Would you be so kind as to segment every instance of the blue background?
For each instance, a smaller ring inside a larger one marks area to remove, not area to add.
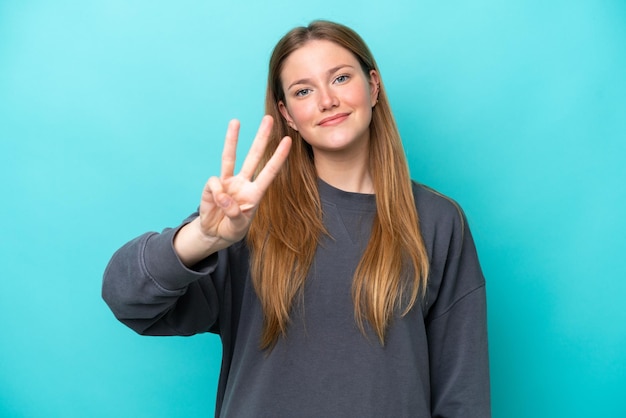
[[[250,1],[0,1],[0,327],[0,417],[212,417],[220,354],[219,338],[209,335],[163,338],[137,336],[117,322],[100,298],[100,277],[111,254],[126,241],[143,232],[174,225],[195,209],[204,180],[219,171],[219,157],[227,122],[236,117],[242,121],[241,148],[245,151],[262,116],[267,62],[275,42],[290,28],[323,17],[350,25],[365,38],[377,58],[407,150],[413,177],[456,199],[468,214],[488,284],[493,409],[495,417],[626,417],[626,244],[626,3],[620,0],[519,0],[338,2]]]

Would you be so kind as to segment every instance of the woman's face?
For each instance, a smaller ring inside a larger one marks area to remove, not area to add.
[[[286,99],[279,102],[279,109],[291,127],[297,130],[308,144],[312,146],[314,153],[358,152],[367,149],[372,110],[378,96],[379,82],[377,71],[371,70],[368,75],[364,73],[357,58],[348,50],[330,41],[320,40],[313,40],[291,53],[286,59],[280,76]]]

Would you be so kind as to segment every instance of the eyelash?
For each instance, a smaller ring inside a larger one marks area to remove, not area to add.
[[[342,74],[342,75],[337,76],[334,81],[337,82],[340,78],[344,78],[344,80],[343,81],[339,81],[339,83],[344,83],[349,80],[350,76],[346,74]]]
[[[310,92],[311,89],[299,89],[301,90],[297,90],[294,95],[297,97],[304,97],[304,92]]]
[[[333,83],[337,83],[342,84],[346,82],[350,79],[350,76],[346,74],[344,74],[337,76],[333,81]],[[307,95],[311,90],[312,89],[304,88],[306,89],[301,89],[296,91],[294,94],[297,97],[303,97]]]

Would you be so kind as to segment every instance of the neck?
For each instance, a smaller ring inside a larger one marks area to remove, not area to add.
[[[369,169],[369,159],[367,154],[355,155],[350,156],[332,155],[317,152],[314,157],[317,174],[324,182],[338,189],[349,192],[369,194],[374,194],[374,187],[372,178]]]

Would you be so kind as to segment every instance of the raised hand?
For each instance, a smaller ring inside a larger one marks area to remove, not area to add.
[[[189,266],[194,264],[211,253],[228,246],[244,237],[250,225],[253,216],[263,195],[287,158],[291,144],[291,138],[287,137],[282,139],[271,158],[254,179],[253,178],[268,142],[273,123],[272,116],[265,116],[262,120],[254,140],[239,173],[235,175],[236,150],[240,126],[238,121],[234,120],[229,123],[222,156],[221,177],[210,177],[203,190],[198,217],[179,231],[174,241],[175,248],[182,261]]]

